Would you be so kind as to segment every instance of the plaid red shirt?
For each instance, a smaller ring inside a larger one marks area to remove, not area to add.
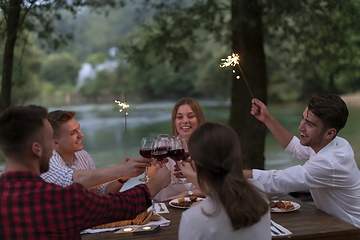
[[[142,184],[123,192],[114,194],[104,195],[99,195],[88,190],[81,185],[76,183],[67,187],[61,187],[55,184],[47,183],[39,176],[30,172],[6,172],[0,176],[0,239],[5,240],[9,239],[14,240],[32,239],[36,240],[49,239],[53,240],[58,239],[64,240],[77,239],[81,239],[80,232],[85,229],[98,225],[110,222],[128,219],[133,219],[138,214],[146,210],[151,204],[151,197],[147,186]]]

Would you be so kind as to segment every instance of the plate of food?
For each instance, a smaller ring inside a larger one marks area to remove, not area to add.
[[[270,212],[289,212],[297,210],[300,208],[300,204],[299,204],[295,202],[287,201],[275,200],[270,202]]]
[[[185,209],[189,208],[193,205],[204,200],[205,199],[200,197],[194,196],[189,196],[191,197],[186,197],[174,199],[169,202],[169,205],[176,208],[181,208]]]

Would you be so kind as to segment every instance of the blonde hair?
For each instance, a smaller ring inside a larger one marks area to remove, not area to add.
[[[181,99],[175,104],[175,105],[172,112],[172,132],[173,136],[177,136],[179,134],[177,131],[175,124],[176,115],[179,107],[183,105],[189,105],[194,113],[196,118],[198,122],[198,126],[199,126],[205,123],[205,118],[201,108],[198,102],[192,98],[186,97]]]

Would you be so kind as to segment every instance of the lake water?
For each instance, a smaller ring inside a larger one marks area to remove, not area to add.
[[[131,104],[126,118],[126,128],[125,125],[125,114],[118,112],[118,107],[115,103],[111,104],[93,105],[95,104],[57,108],[55,109],[70,110],[77,112],[76,118],[81,125],[81,129],[85,135],[83,139],[85,148],[91,155],[95,161],[98,168],[107,167],[115,165],[123,162],[126,156],[135,157],[139,157],[139,150],[141,138],[146,136],[155,137],[160,133],[171,133],[171,112],[175,102],[170,102],[138,104]],[[271,134],[269,133],[266,138],[265,163],[265,169],[283,169],[290,166],[304,163],[304,161],[295,159],[283,150]],[[270,112],[291,132],[298,136],[299,132],[297,129],[305,105],[292,104],[290,105],[273,105],[269,107]],[[358,166],[360,166],[360,128],[357,121],[360,117],[360,108],[349,106],[350,114],[347,125],[339,134],[350,142],[354,150]],[[199,101],[203,109],[207,121],[214,121],[227,123],[229,115],[229,102],[207,101]],[[0,164],[0,172],[3,170],[4,164]],[[51,112],[55,108],[49,108]]]

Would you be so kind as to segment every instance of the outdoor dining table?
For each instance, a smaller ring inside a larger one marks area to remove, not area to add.
[[[313,205],[306,203],[284,194],[276,197],[282,200],[297,202],[301,205],[300,209],[291,212],[281,213],[271,213],[271,219],[291,231],[293,235],[281,236],[275,236],[272,238],[278,240],[287,239],[301,240],[303,239],[310,240],[308,239],[335,240],[360,240],[360,229],[342,220],[332,216],[318,209]],[[159,231],[150,235],[140,235],[134,236],[130,233],[122,234],[114,234],[114,232],[107,232],[88,234],[83,234],[81,240],[92,240],[99,239],[103,240],[110,239],[154,239],[159,240],[166,239],[178,239],[178,232],[181,216],[184,209],[174,208],[170,206],[166,203],[170,213],[162,214],[163,217],[171,221],[169,226],[161,227]]]

